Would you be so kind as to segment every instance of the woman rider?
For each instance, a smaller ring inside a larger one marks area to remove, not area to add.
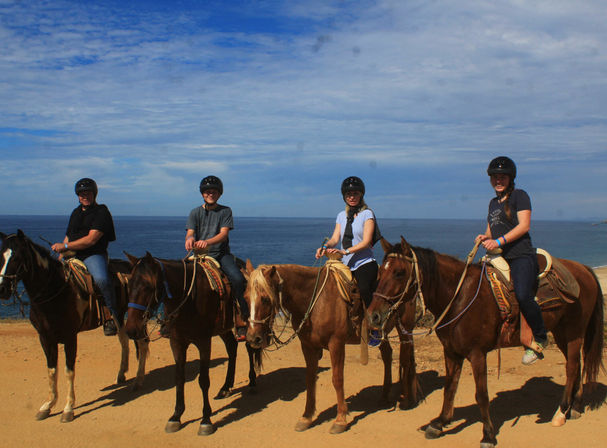
[[[325,253],[339,253],[343,255],[342,262],[349,267],[357,283],[361,297],[366,307],[370,304],[376,285],[378,270],[378,265],[373,256],[372,246],[376,239],[374,235],[378,235],[375,217],[364,201],[365,186],[362,180],[354,175],[343,180],[341,187],[341,193],[346,205],[344,210],[337,215],[336,224],[332,237],[321,247],[317,249],[316,254],[317,260]],[[378,335],[373,333],[368,344],[375,346],[379,344]],[[341,242],[341,249],[334,248]]]
[[[522,359],[523,364],[528,365],[543,357],[541,352],[547,343],[547,334],[539,305],[534,299],[537,288],[538,267],[536,252],[532,245],[529,233],[531,217],[531,203],[528,194],[523,190],[515,188],[516,166],[510,158],[501,155],[491,161],[487,170],[491,184],[495,191],[496,195],[489,204],[486,232],[477,236],[476,241],[480,240],[487,250],[502,249],[502,256],[508,262],[515,294],[522,313],[531,328],[534,339],[531,347],[527,347]]]

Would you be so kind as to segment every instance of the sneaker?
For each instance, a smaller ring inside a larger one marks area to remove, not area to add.
[[[377,330],[371,330],[370,332],[368,344],[369,346],[374,347],[380,345],[381,341],[381,335],[379,331]]]
[[[534,363],[539,359],[543,359],[544,357],[542,351],[545,347],[545,343],[535,341],[536,350],[530,348],[526,348],[523,356],[521,361],[523,365],[530,365]]]
[[[243,342],[247,339],[246,338],[247,327],[237,327],[236,332],[236,340],[239,342]]]
[[[105,337],[106,336],[115,336],[117,333],[117,329],[115,323],[112,318],[111,320],[106,320],[103,325],[103,329]]]

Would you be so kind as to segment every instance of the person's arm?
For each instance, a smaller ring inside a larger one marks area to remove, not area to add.
[[[363,237],[361,241],[347,250],[348,254],[352,254],[365,249],[372,246],[372,241],[375,225],[375,220],[372,218],[370,218],[365,221],[363,228]],[[346,255],[346,250],[339,250],[342,254]]]
[[[486,230],[484,234],[480,234],[475,238],[475,242],[477,242],[480,240],[481,242],[491,238],[491,233],[489,224],[487,224]]]
[[[195,233],[194,229],[187,229],[185,240],[185,247],[186,251],[192,251],[195,240]]]
[[[483,242],[483,245],[486,249],[491,250],[498,248],[508,243],[515,241],[530,231],[531,210],[521,210],[517,212],[518,224],[512,229],[504,235],[495,240],[491,239],[488,239]]]
[[[329,240],[327,240],[323,246],[317,249],[315,257],[318,259],[324,254],[324,251],[330,249],[334,247],[339,243],[341,230],[340,229],[340,224],[336,223],[333,234]]]
[[[193,246],[197,249],[203,249],[211,245],[215,244],[220,243],[228,239],[229,231],[229,227],[221,227],[219,233],[212,237],[208,239],[195,241]]]
[[[68,241],[67,235],[62,243],[56,243],[51,246],[51,249],[56,252],[59,253],[69,250],[77,251],[86,249],[96,244],[103,235],[104,234],[101,230],[91,229],[87,235],[79,239],[72,241]]]

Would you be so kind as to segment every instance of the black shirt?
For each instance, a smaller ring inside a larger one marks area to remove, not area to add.
[[[517,212],[523,210],[531,210],[531,202],[529,196],[524,190],[514,189],[507,199],[511,210],[511,220],[508,219],[504,210],[504,203],[500,203],[498,198],[493,198],[490,202],[488,215],[487,219],[489,224],[492,238],[496,239],[504,235],[514,228],[518,223]],[[507,241],[506,245],[502,244],[503,254],[504,259],[512,259],[521,256],[534,254],[535,250],[534,251],[529,233],[528,232],[514,242]]]
[[[89,234],[90,230],[97,230],[103,232],[102,237],[92,246],[86,249],[77,251],[77,258],[83,260],[91,255],[98,254],[104,255],[107,254],[108,243],[116,239],[113,220],[108,208],[105,205],[96,203],[83,210],[81,205],[74,209],[71,215],[66,232],[69,241],[75,241]]]

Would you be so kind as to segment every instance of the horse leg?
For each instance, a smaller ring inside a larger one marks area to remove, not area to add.
[[[311,426],[315,412],[316,390],[317,374],[319,357],[317,348],[308,346],[301,341],[302,350],[306,364],[306,403],[303,416],[299,419],[294,429],[299,432],[306,430]]]
[[[401,392],[399,399],[401,409],[410,409],[416,406],[419,400],[421,393],[421,388],[418,381],[416,373],[416,369],[413,337],[411,335],[401,334],[399,328],[400,344],[399,367],[399,379]]]
[[[126,378],[125,374],[128,370],[129,356],[129,339],[126,333],[126,329],[124,325],[119,328],[117,335],[121,346],[121,360],[116,382],[118,384],[122,384],[126,382]]]
[[[336,434],[344,432],[347,428],[347,422],[346,418],[348,413],[347,404],[345,400],[344,385],[344,373],[345,351],[345,341],[336,341],[334,337],[329,343],[329,349],[331,357],[332,373],[332,380],[337,396],[337,414],[336,419],[330,430],[330,434]]]
[[[175,381],[176,399],[174,413],[169,419],[165,427],[165,432],[170,433],[178,431],[181,427],[180,419],[185,409],[184,393],[185,379],[185,373],[186,355],[188,344],[182,341],[177,341],[175,337],[171,337],[170,343],[175,363]]]
[[[228,366],[224,383],[215,397],[215,399],[220,399],[229,397],[232,393],[232,389],[234,385],[235,372],[237,352],[238,344],[232,331],[228,331],[220,335],[221,338],[224,343],[228,357]]]
[[[52,408],[57,403],[57,370],[58,348],[57,343],[53,343],[47,342],[40,334],[39,338],[47,361],[47,369],[49,388],[49,396],[47,401],[43,403],[36,415],[36,420],[44,420],[49,416]]]
[[[248,342],[245,345],[247,350],[249,362],[249,393],[255,393],[256,389],[256,375],[257,377],[256,368],[256,355],[261,357],[261,353],[260,349],[256,349],[252,348]]]
[[[454,401],[462,368],[463,358],[451,354],[444,350],[444,354],[446,373],[445,383],[443,395],[443,404],[441,414],[429,423],[425,430],[425,437],[428,439],[434,439],[442,436],[443,427],[451,422],[453,415],[454,405]]]
[[[393,351],[391,347],[389,342],[383,340],[379,347],[383,363],[384,369],[384,379],[382,387],[382,394],[379,401],[379,407],[385,407],[389,406],[390,402],[389,396],[392,383],[392,355]]]
[[[483,437],[481,441],[481,448],[492,448],[496,446],[497,442],[495,435],[495,431],[491,421],[489,406],[489,402],[487,380],[487,372],[486,353],[475,351],[470,358],[471,364],[476,386],[476,391],[475,398],[480,409],[481,417],[483,424]]]
[[[149,354],[149,341],[146,337],[138,340],[134,341],[137,346],[138,363],[138,367],[133,389],[136,390],[142,387],[144,381],[146,361]]]
[[[565,342],[560,335],[555,335],[555,339],[559,347],[566,357],[566,382],[560,404],[552,419],[552,425],[557,427],[565,424],[568,414],[573,418],[580,418],[582,410],[581,394],[582,396],[581,379],[581,353],[582,339],[578,338],[571,341]],[[575,408],[571,408],[575,403]]]
[[[74,413],[73,408],[75,404],[75,387],[74,383],[75,377],[75,365],[77,349],[77,334],[74,334],[72,338],[64,344],[64,348],[66,360],[67,399],[66,404],[62,413],[61,420],[62,423],[74,421]]]
[[[213,433],[215,429],[211,421],[212,410],[210,405],[209,396],[210,379],[209,372],[211,353],[211,337],[209,336],[208,338],[204,339],[199,347],[200,360],[199,385],[202,391],[203,397],[202,419],[199,428],[198,435],[209,435]],[[233,380],[233,374],[232,372],[232,382]]]

